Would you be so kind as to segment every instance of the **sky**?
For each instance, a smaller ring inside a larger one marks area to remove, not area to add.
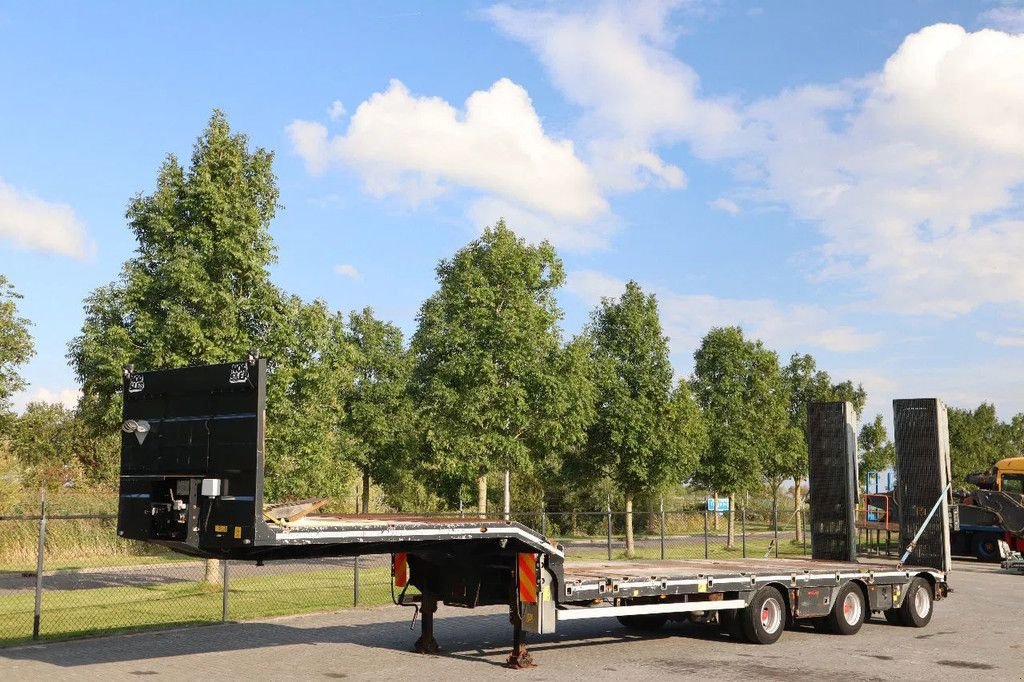
[[[993,402],[1003,420],[1024,409],[1024,71],[1024,3],[989,0],[731,2],[711,0],[606,3],[352,2],[6,3],[0,6],[0,270],[24,296],[19,311],[32,321],[37,353],[21,372],[31,385],[14,400],[19,409],[31,400],[74,402],[78,389],[64,353],[83,323],[82,302],[92,289],[114,280],[136,246],[123,218],[130,197],[153,190],[158,168],[168,153],[185,160],[215,107],[256,146],[274,150],[283,207],[271,228],[280,256],[271,273],[279,287],[344,311],[370,306],[412,334],[419,304],[436,289],[435,267],[500,217],[529,241],[550,240],[566,264],[567,282],[560,294],[566,336],[578,333],[601,296],[617,296],[630,278],[657,295],[677,375],[688,376],[699,340],[712,326],[739,325],[787,360],[793,352],[811,353],[834,378],[862,382],[869,395],[864,421],[881,412],[890,422],[893,398],[938,397],[958,408]]]

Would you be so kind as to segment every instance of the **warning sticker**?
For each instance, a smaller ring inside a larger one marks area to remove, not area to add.
[[[242,535],[242,527],[238,526],[234,526],[234,539],[241,539]]]

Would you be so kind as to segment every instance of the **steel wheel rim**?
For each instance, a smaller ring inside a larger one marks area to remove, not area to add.
[[[782,609],[780,604],[776,598],[769,598],[762,604],[760,616],[762,628],[767,634],[772,634],[778,630],[781,625],[782,619]]]
[[[925,591],[924,588],[920,588],[915,592],[914,599],[914,604],[915,610],[920,617],[924,617],[928,615],[931,606],[929,596]]]
[[[858,623],[861,617],[862,605],[859,597],[855,592],[850,592],[845,597],[842,604],[843,616],[847,623],[852,625]]]

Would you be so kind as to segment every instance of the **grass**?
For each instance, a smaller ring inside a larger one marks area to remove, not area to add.
[[[69,590],[46,590],[43,596],[41,626],[41,635],[46,638],[63,638],[167,626],[219,622],[222,614],[222,591],[220,587],[194,582],[141,587],[124,586]],[[307,613],[351,606],[353,602],[353,577],[351,569],[329,569],[254,576],[229,577],[229,620],[244,620],[281,615]],[[30,590],[0,597],[0,645],[10,645],[31,641],[34,597]],[[360,606],[383,605],[391,602],[390,567],[367,567],[360,570]]]
[[[49,519],[47,523],[44,563],[45,570],[156,563],[179,560],[175,554],[157,545],[123,540],[117,537],[115,519]],[[0,571],[22,572],[35,570],[39,527],[39,521],[6,521],[0,521]]]

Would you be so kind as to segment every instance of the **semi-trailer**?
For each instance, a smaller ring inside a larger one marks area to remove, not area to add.
[[[146,372],[125,371],[118,533],[121,537],[157,543],[181,553],[199,557],[261,562],[282,559],[392,554],[394,602],[418,609],[422,628],[414,650],[426,653],[438,652],[433,625],[438,603],[466,608],[507,605],[513,630],[510,667],[532,666],[526,645],[525,633],[553,633],[562,621],[615,617],[628,628],[654,629],[673,619],[718,625],[739,640],[766,645],[779,640],[787,626],[807,622],[842,635],[854,635],[871,614],[882,614],[892,623],[923,628],[931,620],[933,603],[948,595],[948,564],[926,565],[857,562],[853,513],[834,504],[848,496],[857,479],[842,464],[850,460],[848,405],[812,408],[812,548],[817,547],[812,559],[679,560],[595,562],[567,561],[561,545],[517,522],[390,515],[306,515],[291,522],[267,513],[263,501],[266,418],[266,360],[253,358],[237,363]],[[838,464],[841,475],[828,477]]]

